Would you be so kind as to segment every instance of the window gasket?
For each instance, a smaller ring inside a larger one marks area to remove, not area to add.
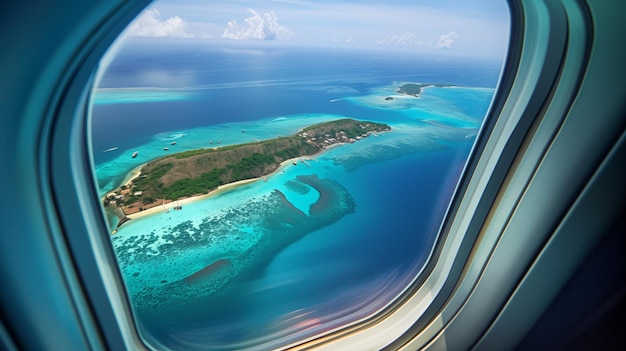
[[[94,74],[101,58],[122,30],[150,2],[145,0],[134,0],[127,2],[119,1],[115,3],[95,4],[85,16],[86,25],[74,32],[74,53],[69,60],[59,81],[56,100],[50,103],[51,114],[43,128],[39,149],[44,158],[41,162],[42,179],[48,181],[41,185],[47,201],[47,220],[50,224],[50,232],[56,243],[55,250],[63,265],[66,282],[70,285],[73,300],[80,317],[79,321],[90,347],[97,349],[147,349],[139,334],[109,237],[96,190],[89,138],[90,91],[95,78]]]

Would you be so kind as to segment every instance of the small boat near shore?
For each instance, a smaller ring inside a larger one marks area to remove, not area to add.
[[[138,153],[137,151],[133,152],[132,157],[132,158],[136,158],[138,154]]]

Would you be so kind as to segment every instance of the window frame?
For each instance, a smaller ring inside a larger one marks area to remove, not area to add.
[[[603,137],[603,143],[584,166],[584,170],[568,179],[559,188],[555,201],[562,201],[557,211],[540,216],[544,229],[523,240],[524,249],[519,253],[526,264],[521,267],[508,267],[511,277],[504,277],[493,268],[506,263],[506,256],[519,241],[520,221],[531,219],[532,198],[556,177],[548,171],[561,164],[553,160],[563,155],[563,149],[575,131],[568,129],[589,127],[583,122],[580,91],[590,76],[605,74],[586,70],[598,28],[606,35],[612,22],[599,26],[593,21],[594,12],[607,14],[609,10],[598,3],[566,2],[537,3],[530,0],[511,1],[511,47],[502,79],[486,125],[472,156],[447,217],[433,260],[412,286],[382,314],[347,328],[292,346],[296,349],[315,347],[330,349],[348,345],[355,347],[357,339],[366,346],[379,345],[391,349],[432,347],[513,346],[532,325],[532,317],[507,341],[491,335],[508,324],[503,309],[517,303],[513,294],[522,291],[527,280],[523,272],[541,262],[536,260],[559,237],[551,235],[568,222],[561,222],[585,198],[576,196],[606,172],[603,161],[623,133],[624,123],[610,113],[619,109],[618,97],[613,99],[590,137]],[[88,101],[95,67],[116,36],[147,4],[145,0],[108,2],[103,0],[66,15],[84,15],[67,30],[68,41],[59,44],[63,51],[49,63],[54,74],[38,79],[48,79],[45,86],[31,93],[35,103],[26,114],[26,121],[39,125],[26,135],[23,143],[31,142],[35,149],[19,144],[20,157],[31,156],[38,179],[26,179],[16,187],[32,186],[40,203],[29,216],[45,235],[38,239],[28,232],[21,240],[40,242],[49,256],[36,258],[48,270],[33,272],[40,278],[51,272],[61,285],[59,289],[44,287],[45,291],[66,295],[66,299],[56,301],[71,311],[61,317],[73,326],[63,344],[70,349],[147,349],[138,333],[109,237],[96,190],[89,146]],[[568,261],[569,267],[575,266],[584,252],[583,248],[599,238],[592,236],[578,244],[580,254]],[[38,325],[38,335],[47,336],[37,342],[50,344],[64,335],[53,336]],[[24,346],[28,336],[8,326],[9,333]],[[26,287],[16,286],[14,291],[24,293],[23,299],[37,299]],[[508,287],[494,294],[493,284],[503,282]],[[610,51],[605,44],[601,56],[595,60],[604,60]],[[619,198],[609,203],[624,208]],[[611,62],[617,62],[625,56],[620,52]],[[481,297],[481,289],[493,292]],[[56,316],[59,312],[51,308],[47,312]],[[431,304],[422,302],[429,293]],[[541,312],[540,306],[533,308],[535,315]],[[11,294],[11,301],[21,301]],[[15,258],[17,264],[26,260]]]

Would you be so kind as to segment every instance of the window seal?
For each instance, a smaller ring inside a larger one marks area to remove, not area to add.
[[[134,0],[107,4],[106,10],[86,18],[93,21],[89,30],[85,31],[85,27],[77,28],[82,33],[72,33],[81,39],[74,42],[74,51],[58,84],[57,96],[50,104],[50,116],[43,128],[40,146],[42,179],[47,181],[42,184],[43,192],[49,194],[46,198],[48,220],[57,255],[62,262],[64,272],[86,341],[94,349],[148,349],[139,335],[115,256],[96,189],[93,162],[89,145],[90,98],[95,72],[101,58],[122,30],[150,2],[145,0]]]

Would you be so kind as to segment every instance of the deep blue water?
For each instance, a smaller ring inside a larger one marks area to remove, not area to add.
[[[123,48],[104,75],[98,88],[141,88],[152,87],[187,91],[193,98],[176,101],[154,101],[125,104],[95,104],[92,122],[94,155],[96,164],[109,160],[115,156],[99,153],[112,145],[130,149],[158,133],[230,122],[251,121],[272,117],[305,113],[329,113],[352,116],[365,119],[378,116],[378,112],[360,106],[331,103],[331,99],[352,95],[366,94],[373,87],[383,86],[395,81],[406,81],[456,84],[462,86],[496,88],[501,63],[466,58],[426,57],[404,53],[392,53],[361,51],[270,48],[209,47],[196,43],[181,44],[174,41],[165,44],[148,40],[147,43],[132,43]],[[485,108],[480,100],[477,111],[471,111],[478,116]]]
[[[179,150],[208,147],[207,139],[221,139],[223,145],[249,141],[252,135],[261,139],[292,133],[303,126],[343,116],[391,124],[392,131],[323,153],[306,165],[293,166],[263,181],[188,206],[175,218],[155,215],[131,221],[114,236],[116,251],[130,253],[119,260],[142,325],[155,341],[176,349],[212,349],[269,348],[337,327],[342,323],[357,320],[383,307],[407,285],[427,260],[446,209],[492,97],[500,69],[499,63],[381,52],[298,49],[258,45],[254,47],[210,47],[196,43],[164,45],[149,41],[126,47],[108,69],[94,98],[92,144],[101,193],[114,189],[130,170],[151,158],[162,156],[161,146],[175,136]],[[353,200],[354,207],[341,213],[329,224],[312,225],[286,246],[272,246],[273,232],[264,227],[273,189],[280,189],[294,205],[306,210],[314,190],[305,196],[285,185],[299,176],[312,174],[338,185],[337,191]],[[235,277],[222,287],[228,293],[200,296],[184,287],[166,285],[194,271],[222,257],[235,262]],[[158,246],[173,230],[180,235],[215,236],[210,247],[194,247],[190,254],[169,254]],[[161,314],[141,306],[148,285],[157,295],[184,294],[185,304],[176,306],[176,313]],[[419,98],[393,95],[400,82],[445,83],[463,86],[456,88],[426,88]],[[139,261],[134,252],[137,246],[153,247],[155,255]],[[219,235],[204,229],[203,219],[221,227]],[[222,213],[231,208],[244,216],[230,217]],[[130,158],[131,151],[139,149],[140,157]],[[247,254],[249,247],[259,248],[254,255]],[[383,100],[388,96],[395,96],[392,102]],[[118,150],[102,152],[116,146]]]

